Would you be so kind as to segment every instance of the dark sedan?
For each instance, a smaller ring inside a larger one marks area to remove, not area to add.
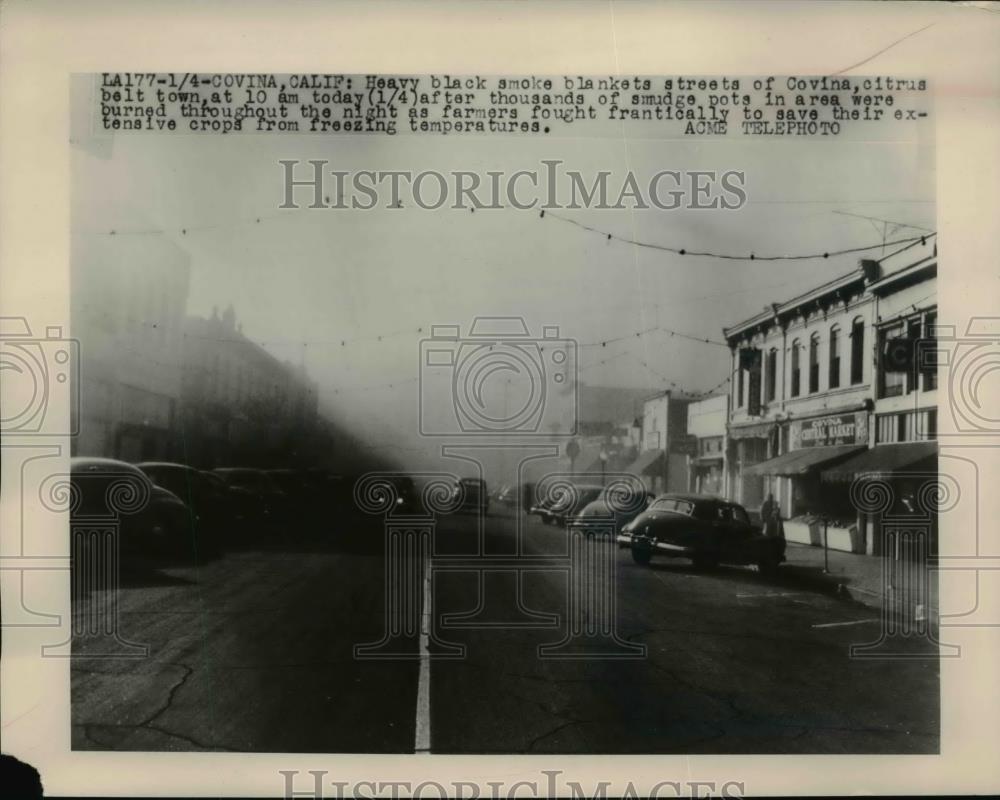
[[[710,568],[720,563],[757,565],[761,572],[772,572],[784,560],[785,542],[781,537],[766,537],[760,527],[754,525],[745,509],[740,505],[714,497],[684,494],[665,494],[657,497],[647,510],[623,528],[617,539],[621,546],[630,548],[635,563],[646,564],[655,556],[690,558],[698,568]]]
[[[205,473],[186,465],[167,462],[142,462],[135,465],[152,480],[155,485],[167,490],[183,500],[192,511],[199,536],[207,551],[218,549],[218,541],[225,530],[232,524],[230,500],[224,485],[220,486],[207,477]]]
[[[589,535],[608,532],[616,535],[629,523],[648,508],[654,498],[653,494],[644,488],[619,486],[607,486],[597,498],[583,506],[578,512],[569,519],[567,525],[572,530],[579,530]]]
[[[73,457],[70,463],[71,483],[73,487],[74,501],[70,511],[71,525],[80,527],[90,521],[114,521],[118,526],[120,552],[125,554],[135,553],[192,557],[203,555],[209,548],[199,541],[192,510],[175,494],[153,483],[142,470],[131,464],[113,459],[90,457]]]
[[[577,485],[570,489],[565,490],[546,511],[550,524],[566,525],[568,521],[574,517],[586,506],[600,497],[604,491],[604,487],[599,485]]]

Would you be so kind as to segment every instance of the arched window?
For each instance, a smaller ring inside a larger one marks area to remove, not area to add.
[[[864,357],[865,347],[864,343],[865,333],[865,325],[862,317],[858,317],[853,320],[851,330],[851,369],[850,378],[852,386],[863,382],[864,370]]]
[[[833,389],[838,388],[840,384],[840,330],[839,326],[835,325],[830,329],[829,348],[829,361],[828,388]]]
[[[818,359],[819,347],[819,333],[813,333],[810,339],[809,352],[809,394],[819,392],[819,363]]]
[[[792,341],[791,350],[791,374],[790,397],[797,397],[800,395],[801,383],[800,357],[800,343],[798,339]]]

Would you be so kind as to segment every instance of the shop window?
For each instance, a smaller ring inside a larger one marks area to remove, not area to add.
[[[864,366],[864,347],[865,325],[862,319],[858,318],[853,321],[851,331],[851,384],[855,385],[863,382]]]
[[[819,359],[818,355],[819,347],[819,338],[818,334],[813,334],[810,339],[809,352],[809,393],[815,393],[819,391]]]
[[[829,351],[829,366],[828,385],[830,389],[838,388],[840,384],[840,370],[839,339],[840,331],[839,327],[835,326],[830,330]]]
[[[800,363],[800,344],[797,339],[792,342],[791,365],[791,376],[790,397],[798,397],[800,393],[800,380],[801,376]]]
[[[767,355],[766,363],[765,402],[769,402],[774,401],[776,394],[777,349],[771,348]]]

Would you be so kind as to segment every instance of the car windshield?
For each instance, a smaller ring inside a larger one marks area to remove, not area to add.
[[[649,510],[662,511],[666,511],[691,516],[694,509],[694,505],[691,501],[675,498],[663,498],[655,501],[651,506]]]

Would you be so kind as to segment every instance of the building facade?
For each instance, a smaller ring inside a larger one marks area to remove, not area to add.
[[[687,398],[675,396],[670,389],[647,398],[643,404],[640,447],[638,456],[625,470],[630,473],[640,477],[648,489],[654,493],[687,491],[689,483],[688,459],[694,452],[694,441],[687,431],[687,408],[691,401]]]
[[[936,253],[926,241],[917,251],[907,248],[880,260],[862,260],[858,268],[797,297],[770,306],[762,313],[723,331],[732,351],[733,378],[730,398],[728,466],[730,495],[749,508],[757,508],[771,494],[784,519],[787,539],[816,545],[826,540],[831,547],[858,552],[872,552],[871,529],[850,497],[850,478],[866,465],[872,446],[903,441],[926,441],[936,427],[936,373],[928,367],[913,367],[914,356],[936,318]]]
[[[80,388],[79,433],[72,442],[73,454],[111,457],[132,461],[173,458],[177,456],[183,356],[183,323],[190,282],[190,257],[162,233],[119,234],[79,231],[72,236],[71,335],[80,342],[79,374],[72,377]]]
[[[689,456],[689,489],[695,493],[728,496],[728,478],[726,466],[727,438],[727,427],[729,408],[729,395],[718,395],[693,402],[687,407],[688,417],[687,431],[696,441],[695,453]]]
[[[253,464],[275,466],[285,461],[296,461],[311,431],[316,430],[318,397],[316,384],[306,374],[304,367],[280,360],[246,337],[231,305],[221,316],[215,310],[210,318],[186,317],[184,329],[184,364],[182,386],[183,425],[186,439],[191,444],[185,462],[198,466],[248,465]]]

